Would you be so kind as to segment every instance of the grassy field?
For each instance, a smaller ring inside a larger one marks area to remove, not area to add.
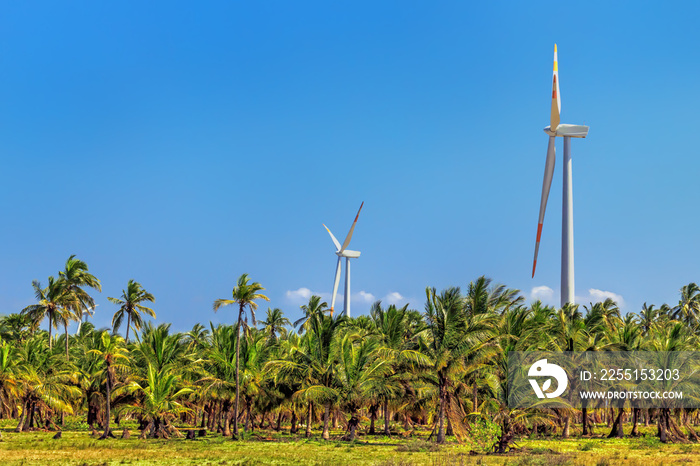
[[[14,433],[10,428],[4,428],[0,445],[0,465],[40,464],[63,465],[114,465],[119,464],[142,465],[323,465],[336,466],[349,464],[387,466],[432,465],[611,465],[621,464],[645,466],[683,464],[700,464],[700,445],[692,444],[662,445],[652,436],[653,432],[649,430],[644,437],[627,439],[575,438],[569,440],[551,439],[521,439],[517,441],[518,451],[505,455],[471,455],[468,446],[451,443],[438,448],[422,439],[404,439],[400,437],[364,436],[354,443],[333,440],[325,442],[315,438],[309,439],[264,431],[259,431],[244,441],[235,442],[216,434],[194,440],[179,439],[163,440],[116,439],[100,440],[92,438],[87,431],[63,431],[63,439],[53,440],[53,432]],[[343,432],[333,432],[339,437]],[[122,432],[115,430],[117,437]]]

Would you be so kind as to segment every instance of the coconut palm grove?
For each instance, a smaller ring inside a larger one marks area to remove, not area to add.
[[[585,409],[511,409],[508,405],[508,353],[515,351],[696,351],[700,346],[700,288],[694,282],[681,287],[678,303],[654,305],[623,315],[613,300],[559,309],[535,302],[528,306],[520,292],[481,276],[461,288],[425,289],[425,301],[417,307],[373,304],[369,314],[351,318],[330,311],[328,304],[315,294],[301,307],[303,318],[290,323],[282,309],[262,307],[267,300],[265,286],[246,274],[240,275],[229,296],[213,299],[211,312],[227,313],[229,324],[198,323],[188,332],[175,332],[156,316],[157,299],[135,280],[129,280],[120,297],[110,297],[113,315],[112,328],[95,328],[89,320],[94,294],[100,292],[101,282],[77,256],[70,256],[62,269],[42,283],[33,281],[36,303],[0,318],[0,414],[5,436],[40,434],[51,440],[69,432],[106,442],[162,440],[175,443],[215,438],[247,443],[278,439],[310,439],[351,445],[374,438],[418,442],[431,446],[457,445],[489,458],[519,450],[523,439],[587,439],[588,450],[610,438],[644,438],[664,444],[685,444],[700,440],[696,431],[700,413],[694,410],[628,409],[592,403]],[[70,321],[82,321],[76,334],[66,332]]]

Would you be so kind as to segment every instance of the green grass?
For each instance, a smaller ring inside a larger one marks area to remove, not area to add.
[[[268,431],[256,431],[245,440],[236,442],[216,434],[190,441],[183,439],[160,440],[156,439],[138,440],[138,432],[131,425],[132,438],[128,440],[115,439],[99,440],[92,438],[86,430],[65,430],[61,440],[52,439],[54,432],[40,432],[14,433],[8,424],[3,422],[2,437],[0,444],[0,463],[4,465],[40,464],[61,465],[278,465],[320,465],[337,466],[349,464],[374,466],[529,465],[557,466],[570,465],[626,465],[654,466],[678,464],[700,464],[700,445],[692,444],[663,445],[654,438],[652,430],[644,431],[645,437],[620,439],[595,438],[573,438],[565,440],[558,438],[518,439],[516,451],[505,455],[483,455],[471,454],[467,446],[451,442],[436,448],[434,444],[426,441],[427,432],[411,438],[362,435],[353,443],[337,440],[343,435],[341,431],[332,432],[333,439],[326,442],[317,437],[307,438]],[[605,430],[601,428],[596,433],[602,436]],[[117,429],[115,433],[118,438],[122,431]]]

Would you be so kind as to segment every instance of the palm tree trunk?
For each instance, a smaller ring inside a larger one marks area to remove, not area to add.
[[[224,420],[223,433],[224,436],[231,436],[230,424],[230,420],[231,416],[230,411],[231,404],[229,400],[224,400],[223,411],[224,415],[223,416]]]
[[[659,438],[662,443],[668,443],[669,439],[666,422],[664,414],[664,408],[659,408],[657,416],[657,431]]]
[[[569,438],[570,434],[570,417],[568,414],[564,416],[564,423],[562,433],[562,438],[566,439]]]
[[[618,414],[615,419],[610,432],[607,438],[614,438],[612,437],[623,438],[624,436],[622,422],[622,417],[624,413],[624,408],[619,406],[618,410]]]
[[[65,336],[65,344],[66,358],[68,362],[69,360],[69,346],[68,337],[67,318],[64,322]]]
[[[254,425],[251,418],[251,402],[247,401],[246,404],[246,420],[244,428],[244,430],[246,433],[254,428]]]
[[[49,313],[49,349],[52,350],[52,317]]]
[[[388,399],[384,399],[384,435],[389,436],[390,434],[389,424],[390,418],[389,414]]]
[[[100,439],[104,439],[108,438],[110,431],[111,404],[111,391],[109,371],[109,366],[108,369],[108,373],[106,383],[106,415],[105,428],[104,432],[100,438]]]
[[[206,417],[207,413],[206,406],[203,406],[202,410],[202,416],[199,428],[201,429],[205,428],[206,424]]]
[[[281,429],[281,425],[283,417],[283,412],[281,409],[280,412],[278,414],[275,431],[276,430],[278,433]]]
[[[330,402],[327,402],[325,408],[324,416],[323,421],[323,427],[322,438],[325,440],[329,440],[329,420],[331,404]]]
[[[633,420],[633,427],[631,433],[631,435],[636,437],[639,433],[638,431],[638,427],[639,417],[641,410],[640,408],[632,408]]]
[[[437,443],[440,444],[444,443],[446,438],[445,433],[445,416],[446,392],[446,388],[445,383],[441,382],[439,388],[439,415],[438,413],[439,422],[437,438]]]
[[[291,434],[295,434],[298,432],[297,423],[297,417],[295,409],[292,409],[292,414],[290,424],[291,422],[290,433]]]
[[[349,441],[354,441],[355,439],[357,426],[359,425],[359,417],[358,419],[356,410],[352,410],[351,414],[351,418],[348,422],[349,434]]]
[[[240,306],[237,326],[236,345],[236,392],[234,412],[233,438],[236,439],[238,438],[238,425],[239,403],[240,392],[239,388],[239,365],[240,343],[240,331],[242,319],[243,309],[243,305],[241,302]]]
[[[313,406],[311,402],[309,402],[308,412],[307,417],[307,423],[306,428],[305,437],[310,438],[311,434],[312,412]]]
[[[131,315],[128,311],[127,314],[127,326],[125,342],[127,345],[129,341],[130,317]]]
[[[32,401],[30,405],[30,407],[28,415],[29,415],[27,428],[29,429],[33,429],[34,427],[34,422],[36,410],[36,402]]]
[[[208,422],[207,427],[209,431],[214,431],[216,428],[217,414],[216,406],[216,402],[212,401],[209,403],[208,410]]]
[[[17,426],[14,431],[17,432],[22,432],[23,430],[25,421],[29,407],[29,401],[25,401],[23,405],[22,413],[21,413],[18,425]]]
[[[369,433],[370,435],[374,435],[376,434],[375,429],[375,422],[377,418],[377,414],[379,407],[379,405],[380,404],[376,403],[371,405],[369,409],[370,419],[370,426]]]

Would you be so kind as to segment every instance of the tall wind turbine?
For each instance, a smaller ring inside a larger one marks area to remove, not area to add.
[[[570,138],[585,138],[590,127],[581,125],[560,124],[561,102],[560,98],[557,55],[557,48],[555,43],[554,52],[553,79],[550,125],[543,129],[549,136],[537,232],[532,274],[534,278],[541,235],[547,202],[553,176],[555,161],[555,137],[564,137],[563,193],[562,216],[562,245],[561,268],[561,306],[570,303],[574,303],[574,258],[573,235],[573,203],[572,180],[572,163],[570,145]]]
[[[327,226],[323,225],[330,235],[333,242],[337,249],[336,254],[338,257],[331,302],[331,315],[333,315],[334,308],[341,272],[341,262],[344,257],[346,260],[345,289],[344,294],[344,312],[347,317],[350,317],[350,259],[359,257],[361,253],[357,251],[348,250],[347,248],[351,240],[359,215],[364,203],[362,202],[352,225],[342,245],[338,241]]]

